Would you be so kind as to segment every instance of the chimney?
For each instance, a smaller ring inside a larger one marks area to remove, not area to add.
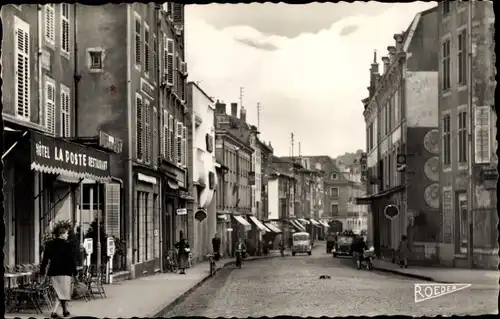
[[[389,57],[385,56],[383,58],[382,56],[383,66],[383,74],[386,74],[389,68],[390,64],[391,61]]]
[[[394,62],[397,50],[396,47],[392,46],[388,46],[387,49],[389,53],[389,57],[391,62]]]
[[[226,104],[221,102],[218,100],[217,99],[216,106],[216,113],[221,115],[226,114]]]
[[[403,49],[403,34],[401,33],[397,34],[394,34],[394,39],[396,42],[396,50],[398,53],[402,51]]]
[[[238,105],[237,103],[231,103],[231,116],[236,117],[237,117],[237,113]]]
[[[375,49],[374,54],[374,59],[370,69],[370,97],[372,97],[375,92],[377,86],[379,70],[379,65],[377,62],[377,53]]]
[[[241,107],[240,112],[240,118],[243,123],[246,123],[246,109],[243,107]]]

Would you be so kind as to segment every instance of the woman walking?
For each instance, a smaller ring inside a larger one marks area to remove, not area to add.
[[[40,272],[41,276],[45,274],[51,278],[52,285],[57,295],[58,299],[55,304],[51,315],[52,319],[60,317],[57,313],[60,303],[63,310],[63,316],[66,317],[70,316],[67,303],[71,298],[72,288],[71,290],[72,281],[72,277],[77,275],[76,265],[71,245],[68,241],[68,229],[62,227],[54,229],[55,239],[48,243],[44,252]]]
[[[406,268],[408,267],[409,247],[408,239],[406,235],[402,235],[401,240],[399,245],[400,265],[401,268]]]
[[[180,241],[175,244],[175,246],[178,250],[179,266],[180,270],[180,274],[185,274],[185,269],[187,268],[188,262],[188,258],[190,251],[189,245],[186,240],[185,238],[181,237]]]

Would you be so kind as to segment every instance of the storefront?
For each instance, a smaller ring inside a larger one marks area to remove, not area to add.
[[[221,246],[220,251],[223,256],[230,256],[231,252],[232,244],[231,246],[232,235],[231,222],[230,215],[225,211],[217,211],[217,221],[216,230],[221,239]]]
[[[83,181],[95,183],[106,183],[111,181],[109,159],[109,154],[105,152],[83,145],[56,138],[32,131],[21,132],[15,131],[4,136],[4,142],[10,146],[8,154],[4,152],[3,157],[5,166],[4,175],[7,183],[4,188],[6,215],[7,246],[6,263],[12,265],[23,263],[38,263],[41,257],[44,235],[50,231],[56,221],[67,221],[74,227],[81,219],[81,210],[77,209],[81,201],[80,186]]]
[[[263,248],[262,243],[263,245],[263,240],[266,233],[272,233],[272,231],[268,228],[259,220],[254,216],[250,215],[249,214],[248,218],[251,222],[252,228],[256,228],[255,234],[256,232],[256,240],[255,238],[256,244],[256,255],[262,254],[261,253]]]
[[[243,215],[234,215],[233,213],[232,218],[233,216],[231,225],[232,231],[232,243],[233,251],[236,246],[238,239],[240,239],[244,241],[248,240],[248,233],[252,230],[252,226],[246,219]],[[234,254],[234,251],[230,252]]]

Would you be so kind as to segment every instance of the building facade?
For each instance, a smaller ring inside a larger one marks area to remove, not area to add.
[[[82,180],[103,183],[110,181],[110,171],[109,154],[95,148],[71,142],[77,131],[75,105],[75,49],[74,45],[75,5],[65,4],[51,4],[41,5],[28,4],[24,5],[7,5],[2,7],[3,35],[2,75],[3,79],[3,117],[5,126],[3,159],[4,164],[6,223],[6,265],[36,263],[40,261],[45,237],[57,221],[66,221],[75,226],[82,221],[78,209],[82,201],[80,194]]]
[[[260,181],[261,197],[261,201],[260,208],[257,213],[257,218],[264,221],[268,220],[268,205],[267,182],[272,164],[272,158],[274,151],[270,143],[266,143],[257,138],[257,147],[259,148],[261,161],[261,177]]]
[[[215,143],[215,105],[213,100],[195,83],[189,82],[187,88],[187,102],[190,113],[190,119],[188,131],[188,171],[191,172],[189,184],[190,192],[194,198],[194,203],[192,208],[188,213],[188,237],[191,248],[192,246],[193,260],[196,261],[203,260],[206,255],[212,251],[211,240],[217,231],[216,196],[217,183],[216,168]]]
[[[497,148],[495,139],[496,131],[496,114],[494,105],[495,73],[494,15],[492,2],[472,1],[474,2],[443,2],[438,5],[439,21],[438,25],[440,50],[439,55],[439,128],[441,156],[440,167],[440,193],[442,197],[441,208],[443,213],[441,259],[449,265],[494,268],[498,265],[498,252],[495,226],[498,221],[496,210],[496,176],[487,178],[488,172],[495,171],[498,160],[495,153]],[[471,197],[470,186],[474,189]],[[472,197],[472,207],[468,205]],[[468,139],[472,137],[473,145]],[[468,183],[472,176],[472,184]],[[471,247],[474,251],[470,254]],[[470,52],[472,57],[468,59]]]
[[[395,46],[388,46],[389,55],[382,58],[384,71],[380,75],[375,55],[370,72],[369,97],[363,100],[365,110],[364,114],[367,128],[367,190],[373,224],[373,243],[377,252],[391,259],[402,235],[407,235],[412,246],[412,261],[437,263],[439,250],[441,216],[439,209],[439,159],[437,93],[438,70],[437,47],[437,11],[435,7],[418,14],[405,32],[394,35]],[[390,220],[383,212],[388,205],[395,205],[399,210],[399,214]],[[398,155],[402,155],[405,163],[397,165]]]
[[[123,210],[119,220],[121,237],[126,245],[126,265],[132,277],[138,277],[160,271],[163,253],[173,248],[174,243],[179,240],[182,232],[187,236],[187,206],[193,198],[188,195],[187,172],[187,109],[185,103],[185,91],[187,68],[184,58],[184,7],[180,4],[167,3],[164,11],[159,5],[136,3],[132,4],[92,6],[78,5],[76,9],[78,45],[77,53],[78,85],[79,92],[77,100],[78,136],[94,136],[103,131],[123,141],[123,156],[112,159],[113,174],[123,181]],[[97,21],[112,21],[112,24],[102,24]]]

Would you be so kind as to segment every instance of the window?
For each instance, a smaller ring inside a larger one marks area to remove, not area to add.
[[[61,32],[61,53],[67,57],[69,58],[70,46],[70,35],[69,12],[69,4],[65,3],[61,3],[61,18],[60,22],[61,26],[60,28]]]
[[[442,87],[443,91],[449,90],[450,88],[450,40],[448,39],[443,42],[442,47],[442,74],[443,72]]]
[[[205,136],[206,142],[206,149],[208,153],[212,153],[213,151],[213,138],[210,134],[206,134],[206,138]]]
[[[45,126],[48,134],[53,135],[55,134],[55,84],[54,80],[45,75],[45,90],[44,88],[45,94]]]
[[[458,48],[457,52],[458,66],[458,84],[461,85],[465,85],[467,82],[466,73],[467,75],[466,67],[467,69],[467,64],[466,45],[467,47],[466,38],[466,30],[464,30],[459,33],[458,38]]]
[[[460,164],[467,163],[467,113],[464,111],[458,114],[458,161]]]
[[[70,111],[71,107],[70,90],[67,86],[61,84],[61,92],[60,96],[61,100],[60,108],[61,114],[61,119],[60,126],[61,124],[60,133],[60,137],[71,137]]]
[[[143,104],[142,97],[140,94],[136,93],[136,156],[138,160],[142,160],[143,154]]]
[[[331,214],[332,216],[336,216],[340,213],[339,212],[338,204],[331,204]]]
[[[459,223],[458,242],[460,246],[460,250],[466,249],[468,240],[468,212],[467,193],[457,193],[457,206],[459,219]]]
[[[111,236],[121,237],[120,224],[120,184],[116,183],[104,183],[105,191],[105,225],[106,233]]]
[[[146,77],[150,76],[149,75],[150,69],[150,52],[149,33],[149,26],[146,24],[144,28],[145,29],[144,34],[144,72]]]
[[[339,196],[339,189],[336,187],[331,187],[330,190],[330,197],[334,198],[338,198]]]
[[[167,85],[173,86],[174,82],[174,40],[172,39],[166,38],[166,46],[167,50],[166,55],[166,71],[167,75],[166,79]]]
[[[89,67],[91,71],[98,70],[102,70],[103,66],[102,55],[102,51],[89,51]]]
[[[174,127],[176,126],[177,122],[172,115],[169,115],[169,146],[169,152],[168,157],[172,163],[176,163],[176,145],[175,132]]]
[[[151,118],[150,107],[151,109],[150,103],[148,99],[145,99],[144,104],[144,112],[145,134],[145,161],[146,163],[150,163],[151,159]]]
[[[137,69],[141,69],[141,61],[142,63],[141,56],[141,22],[140,18],[136,12],[135,23],[135,64]]]
[[[443,165],[446,166],[450,166],[451,164],[451,117],[449,114],[445,114],[443,118]]]
[[[152,149],[153,147],[152,154],[152,163],[155,167],[156,166],[158,162],[158,115],[157,108],[153,106],[153,113],[152,124],[153,130],[152,135],[153,139],[152,143],[153,143]]]
[[[332,172],[330,175],[330,179],[335,180],[339,179],[338,178],[338,176],[336,172]]]
[[[450,1],[446,1],[446,0],[442,2],[442,9],[443,15],[448,15],[450,12]]]
[[[474,141],[475,145],[474,149],[475,153],[475,164],[486,164],[490,163],[490,158],[491,154],[490,149],[491,145],[490,136],[491,132],[490,127],[490,106],[475,106],[474,117]]]
[[[55,43],[55,5],[53,4],[47,4],[45,5],[44,6],[44,24],[45,40],[50,44],[54,45]]]
[[[16,116],[21,119],[26,121],[30,121],[30,56],[29,45],[30,41],[29,36],[29,25],[21,19],[14,17],[14,23],[15,31],[14,40],[15,74],[14,78],[15,88],[15,94]]]
[[[169,150],[170,146],[169,131],[168,124],[169,126],[169,118],[168,111],[164,109],[163,110],[162,122],[161,147],[161,155],[165,158],[169,158]]]
[[[183,126],[182,131],[182,163],[185,168],[187,165],[187,126]]]

